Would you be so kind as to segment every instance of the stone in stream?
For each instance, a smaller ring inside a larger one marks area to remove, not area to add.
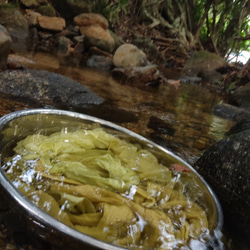
[[[222,205],[223,211],[225,215],[225,224],[229,225],[235,232],[245,239],[250,239],[250,159],[250,117],[237,123],[227,134],[225,138],[217,142],[208,149],[198,160],[194,166],[198,171],[207,181],[209,185],[213,188],[219,199]]]
[[[97,95],[81,84],[71,79],[66,77],[59,74],[49,72],[40,70],[7,70],[0,73],[0,92],[26,101],[34,101],[38,103],[43,103],[52,105],[69,107],[82,108],[87,105],[97,105],[103,103],[104,99]]]

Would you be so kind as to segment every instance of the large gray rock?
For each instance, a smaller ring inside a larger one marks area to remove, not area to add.
[[[38,103],[47,104],[55,106],[59,106],[81,108],[85,107],[86,105],[99,104],[103,103],[104,100],[100,97],[92,92],[86,87],[75,81],[62,75],[45,71],[31,70],[14,70],[12,71],[3,71],[0,75],[0,92],[18,98],[22,99],[26,101],[34,101]]]
[[[0,26],[0,70],[3,69],[5,69],[7,66],[7,59],[10,51],[11,43],[11,38],[7,30],[1,25]]]
[[[16,51],[20,51],[25,50],[28,48],[28,44],[30,36],[29,29],[29,23],[26,17],[16,8],[9,6],[4,5],[0,6],[0,24],[2,24],[8,31],[12,39],[12,48]]]
[[[225,217],[225,224],[229,225],[234,228],[235,232],[239,231],[245,237],[250,237],[250,157],[250,118],[249,118],[238,123],[228,132],[226,137],[216,143],[207,150],[196,163],[194,166],[198,171],[204,177],[214,190],[221,202]]]

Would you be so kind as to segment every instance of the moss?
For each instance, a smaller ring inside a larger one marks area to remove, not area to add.
[[[17,3],[6,3],[8,4],[4,4],[0,5],[0,9],[4,9],[13,8],[11,9],[19,7],[19,4]]]
[[[43,5],[39,7],[38,7],[36,11],[41,14],[45,16],[55,17],[56,15],[56,10],[52,7],[54,6],[52,6],[48,4],[49,5]]]

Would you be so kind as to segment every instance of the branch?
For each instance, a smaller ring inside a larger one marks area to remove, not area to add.
[[[241,40],[245,41],[246,40],[250,40],[250,34],[247,35],[243,37],[239,37],[239,36],[234,37],[235,40]]]
[[[204,7],[205,9],[203,16],[201,17],[200,24],[198,26],[196,31],[194,35],[194,40],[198,39],[196,38],[199,37],[200,33],[201,30],[207,15],[211,5],[213,1],[214,0],[210,0],[208,1],[207,1]]]
[[[169,23],[162,17],[158,11],[158,4],[161,3],[161,0],[154,3],[148,3],[147,0],[143,0],[141,4],[142,13],[148,18],[151,19],[152,23],[149,26],[151,29],[159,25],[160,24],[163,26],[169,28],[170,30],[173,26]],[[148,12],[147,7],[150,7]],[[155,18],[153,15],[153,14],[156,16]]]

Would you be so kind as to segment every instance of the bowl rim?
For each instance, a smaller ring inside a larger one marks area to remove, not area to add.
[[[97,123],[108,128],[114,129],[137,139],[160,150],[176,159],[178,161],[182,163],[190,169],[200,180],[206,187],[214,202],[217,213],[217,224],[213,231],[217,230],[221,231],[223,226],[223,219],[224,219],[221,205],[216,195],[212,189],[200,174],[188,163],[180,157],[169,150],[138,134],[132,131],[121,126],[105,120],[92,116],[72,111],[61,110],[57,109],[29,109],[25,110],[21,110],[10,113],[5,115],[0,118],[0,132],[7,123],[12,121],[21,117],[32,115],[54,115],[65,116],[74,118],[79,119],[83,121],[88,121],[93,123]],[[61,222],[51,216],[42,210],[31,202],[22,194],[18,190],[6,176],[3,170],[0,165],[0,186],[2,186],[14,200],[26,210],[27,210],[29,214],[42,223],[37,222],[40,226],[45,228],[46,224],[63,234],[66,234],[72,238],[77,240],[88,244],[93,247],[101,249],[108,249],[112,250],[119,249],[128,249],[126,248],[117,246],[94,238],[88,235],[82,233],[72,228],[67,226]],[[1,151],[0,153],[0,160],[1,158]]]

